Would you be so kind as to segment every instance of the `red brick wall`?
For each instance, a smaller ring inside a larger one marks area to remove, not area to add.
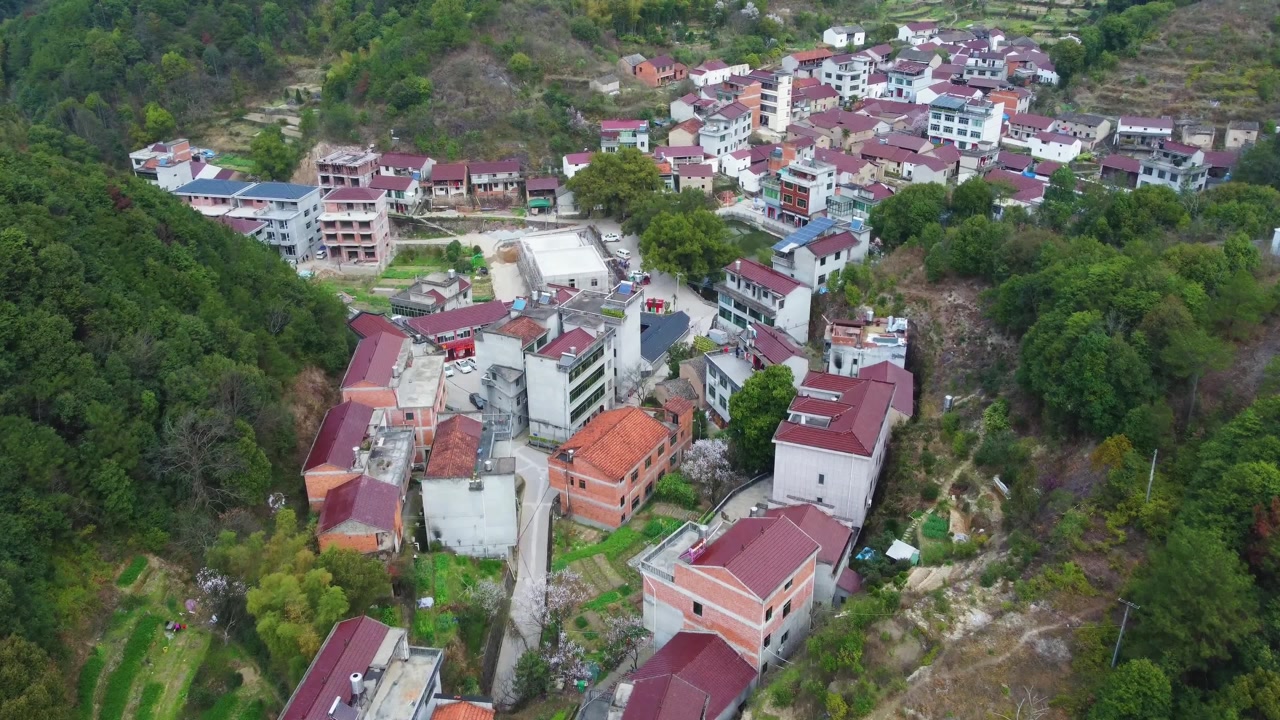
[[[677,587],[650,577],[645,577],[644,589],[646,596],[654,597],[657,601],[680,610],[684,618],[684,630],[704,630],[717,633],[739,652],[748,663],[758,667],[763,635],[758,626],[734,616],[746,611],[746,617],[762,614],[763,610],[759,605],[735,599],[735,593],[726,590],[719,594],[713,593],[709,596],[693,591],[682,582],[679,565],[677,571]],[[693,601],[703,602],[703,612],[700,617],[693,613]]]
[[[358,535],[350,534],[327,533],[319,535],[318,542],[320,551],[323,552],[331,546],[353,550],[363,553],[372,553],[378,550],[376,535],[371,533]]]
[[[328,492],[332,489],[352,479],[359,477],[360,473],[347,471],[322,471],[318,472],[314,471],[304,474],[310,508],[314,511],[319,511]]]

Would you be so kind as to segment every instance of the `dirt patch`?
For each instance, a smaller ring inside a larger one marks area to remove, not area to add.
[[[297,443],[298,463],[302,462],[310,447],[311,440],[323,419],[325,412],[337,402],[337,392],[323,371],[313,366],[299,372],[291,386],[287,403],[290,411],[294,418]]]
[[[905,676],[918,667],[926,651],[924,642],[901,621],[894,619],[878,623],[870,627],[867,632],[867,642],[865,652],[869,665],[885,667],[895,670]]]

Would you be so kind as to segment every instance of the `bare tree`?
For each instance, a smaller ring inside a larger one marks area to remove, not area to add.
[[[213,508],[222,509],[238,500],[237,493],[222,487],[222,481],[245,469],[244,457],[234,450],[234,429],[229,419],[219,413],[188,411],[175,420],[166,423],[163,433],[164,441],[157,451],[159,472],[172,481],[180,495],[185,495],[189,501],[201,510]]]
[[[638,363],[629,367],[620,368],[617,383],[616,392],[619,400],[625,400],[634,393],[642,400],[647,394],[646,390],[650,379],[646,374],[646,368]]]
[[[267,304],[267,329],[271,335],[278,335],[286,328],[291,319],[292,300],[283,298],[275,298]]]
[[[1048,715],[1050,710],[1047,699],[1032,692],[1030,688],[1023,686],[1024,696],[1018,700],[1010,713],[992,713],[1004,720],[1040,720]]]

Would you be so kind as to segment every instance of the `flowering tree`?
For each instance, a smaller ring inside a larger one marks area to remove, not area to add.
[[[619,663],[627,659],[631,659],[632,669],[637,669],[639,652],[649,640],[650,634],[646,628],[641,617],[632,615],[610,617],[607,622],[604,637],[608,654],[612,662]]]
[[[544,652],[553,677],[561,678],[565,683],[572,683],[577,681],[590,679],[591,675],[589,666],[585,659],[586,653],[584,647],[561,632],[557,648],[545,648]]]
[[[248,589],[244,583],[209,567],[204,567],[196,573],[195,582],[205,607],[218,622],[223,630],[224,644],[228,642],[232,628],[243,616],[245,609],[245,597]]]
[[[486,618],[492,618],[498,611],[506,597],[506,593],[503,587],[498,582],[485,578],[467,590],[467,598],[469,602],[483,613]]]
[[[537,622],[540,632],[549,624],[559,627],[576,608],[589,597],[587,585],[579,574],[572,570],[566,568],[532,580],[521,592],[516,601],[523,614]]]
[[[685,454],[680,470],[700,491],[713,505],[720,500],[726,490],[736,484],[741,477],[734,471],[729,458],[729,444],[723,440],[704,439],[694,442]]]

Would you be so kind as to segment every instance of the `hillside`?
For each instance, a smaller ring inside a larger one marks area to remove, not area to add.
[[[1271,119],[1280,116],[1280,42],[1277,35],[1280,19],[1280,3],[1275,0],[1205,0],[1175,10],[1154,36],[1139,45],[1132,57],[1121,58],[1115,70],[1080,79],[1070,94],[1078,109],[1106,114],[1172,115],[1176,119],[1222,123],[1227,121]]]

